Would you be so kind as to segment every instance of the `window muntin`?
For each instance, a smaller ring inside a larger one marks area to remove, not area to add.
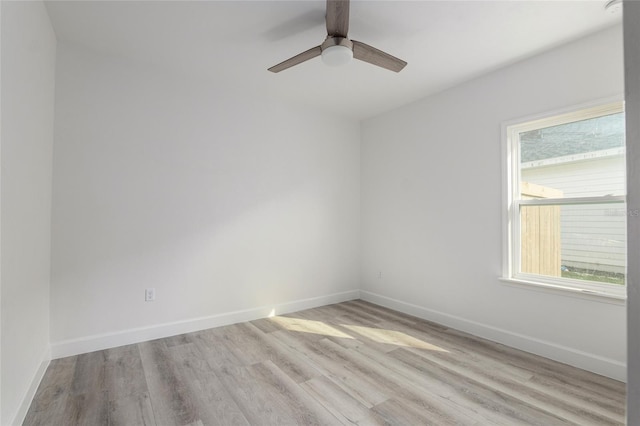
[[[508,278],[618,296],[624,296],[624,277],[626,266],[626,233],[624,115],[621,102],[580,111],[507,126],[508,151],[510,155],[509,239]]]

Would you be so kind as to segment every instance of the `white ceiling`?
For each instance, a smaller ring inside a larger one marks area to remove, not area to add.
[[[101,52],[131,58],[196,78],[204,78],[215,84],[249,93],[272,96],[360,119],[373,116],[548,49],[621,22],[621,14],[605,11],[606,0],[488,1],[396,1],[354,0],[351,4],[350,37],[374,46],[408,62],[408,66],[398,74],[358,61],[341,68],[328,68],[319,57],[278,74],[267,72],[268,67],[321,43],[325,37],[324,16],[325,1],[319,0],[276,1],[48,1],[47,7],[59,41],[82,45]]]

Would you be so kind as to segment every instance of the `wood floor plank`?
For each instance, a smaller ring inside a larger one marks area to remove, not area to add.
[[[435,340],[446,349],[453,351],[461,350],[467,357],[472,356],[482,358],[484,363],[494,359],[499,359],[500,370],[511,368],[510,375],[519,370],[521,374],[533,377],[534,373],[541,381],[543,377],[549,381],[555,381],[559,387],[564,383],[568,384],[567,388],[576,390],[585,389],[588,393],[599,392],[599,399],[621,401],[620,395],[624,394],[624,383],[590,373],[585,371],[492,342],[455,330],[447,329],[426,321],[419,321],[408,328],[421,333],[418,337]],[[375,306],[362,301],[355,301],[351,304],[363,304],[368,311],[383,312],[388,311],[384,308]],[[571,373],[571,383],[565,382],[569,377],[568,373]],[[390,322],[381,322],[381,326],[386,327]],[[407,314],[396,314],[403,316]]]
[[[184,425],[194,423],[200,420],[194,404],[194,397],[189,391],[188,385],[178,370],[178,365],[172,358],[165,343],[160,339],[140,344],[140,351],[144,366],[145,374],[155,418],[158,425]]]
[[[300,385],[304,390],[321,404],[342,423],[347,425],[356,424],[383,424],[384,422],[373,414],[372,411],[327,377],[325,375],[308,380]]]
[[[104,425],[109,424],[109,406],[107,393],[103,391],[97,391],[79,394],[70,394],[68,401],[61,419],[61,424],[79,425],[83,426],[98,425]]]
[[[435,360],[440,360],[444,365],[462,372],[466,375],[474,377],[481,382],[490,384],[500,390],[511,393],[521,394],[525,391],[524,399],[528,401],[534,400],[545,401],[545,403],[562,400],[564,405],[568,403],[576,410],[583,408],[606,417],[621,418],[624,413],[624,407],[615,404],[611,404],[608,398],[597,398],[587,395],[580,395],[579,391],[570,387],[564,391],[557,389],[553,386],[537,386],[530,371],[514,367],[500,361],[500,357],[490,357],[470,351],[461,350],[460,346],[455,347],[443,342],[432,334],[426,335],[410,330],[404,330],[419,339],[428,341],[447,349],[446,354],[438,351],[421,351],[419,345],[401,345],[409,348],[408,350],[421,353],[425,357]],[[523,382],[527,382],[527,387],[523,386]],[[384,327],[389,324],[381,323]]]
[[[24,425],[28,426],[33,425],[43,425],[52,418],[61,419],[68,403],[67,402],[71,394],[71,389],[77,358],[78,357],[74,356],[60,359],[52,360],[47,370],[35,395],[24,421]]]
[[[420,374],[416,371],[406,367],[389,356],[387,352],[380,352],[373,348],[362,345],[355,345],[350,349],[335,349],[340,351],[344,360],[351,360],[351,365],[357,365],[361,373],[373,378],[375,382],[383,386],[397,401],[401,401],[418,409],[428,411],[442,422],[453,422],[463,420],[469,424],[473,418],[483,419],[488,424],[500,424],[497,417],[493,415],[496,408],[489,409],[477,404],[469,404],[471,398],[468,389],[461,390],[428,374]],[[326,342],[328,346],[337,345],[328,338]]]
[[[300,383],[321,375],[320,371],[308,360],[302,357],[298,353],[271,336],[263,333],[251,324],[247,324],[246,331],[253,336],[253,342],[260,350],[262,360],[268,360],[272,362],[281,370],[297,383]]]
[[[273,374],[278,369],[273,363],[267,362],[244,367],[231,366],[222,368],[219,374],[226,387],[250,423],[256,425],[294,425],[299,424],[322,425],[337,424],[337,419],[321,407],[309,396],[303,393],[292,380],[283,380],[284,374]]]
[[[522,400],[511,394],[473,380],[466,376],[458,374],[454,371],[447,369],[436,363],[426,364],[423,359],[415,360],[413,353],[403,348],[399,348],[389,355],[414,368],[414,375],[420,375],[427,378],[431,381],[437,382],[445,385],[451,393],[451,400],[455,402],[461,407],[473,407],[478,417],[484,417],[491,424],[523,424],[545,426],[551,425],[574,424],[571,420]]]
[[[625,387],[623,383],[360,300],[355,300],[298,312],[55,360],[49,366],[25,418],[24,425],[154,425],[158,426],[255,425],[512,425],[624,425]]]
[[[191,333],[191,340],[199,349],[204,355],[210,365],[219,367],[232,365],[237,366],[243,365],[242,360],[237,357],[228,347],[224,338],[224,327],[210,329]]]
[[[457,330],[449,329],[445,333],[436,331],[429,323],[416,323],[415,328],[420,329],[427,329],[429,333],[438,334],[445,340],[449,341],[452,345],[467,348],[476,353],[503,359],[509,365],[528,370],[533,374],[546,377],[550,380],[555,380],[559,383],[568,383],[572,386],[576,386],[587,389],[591,392],[597,392],[606,399],[609,395],[619,395],[625,392],[625,387],[624,383],[542,357],[493,342]]]
[[[222,336],[227,347],[241,363],[241,365],[246,366],[261,362],[268,356],[269,351],[261,343],[256,334],[252,331],[257,329],[249,323],[241,323],[228,326],[223,328]]]
[[[459,366],[464,375],[474,377],[481,382],[490,384],[500,391],[518,395],[529,403],[537,400],[555,413],[559,409],[553,405],[564,407],[564,413],[570,418],[588,421],[592,424],[615,424],[621,421],[624,416],[624,407],[622,395],[619,391],[606,396],[597,396],[583,392],[585,388],[581,386],[567,386],[564,390],[548,382],[544,387],[535,385],[530,365],[536,365],[530,360],[523,364],[527,367],[523,369],[520,363],[513,365],[509,362],[519,357],[503,357],[503,351],[514,351],[520,356],[539,358],[529,354],[525,354],[492,342],[481,341],[482,345],[475,344],[478,338],[471,336],[464,336],[472,340],[472,344],[452,338],[450,333],[440,327],[428,328],[428,333],[421,332],[428,323],[423,323],[417,329],[413,326],[405,328],[396,322],[393,326],[413,335],[419,339],[428,340],[450,352],[444,353],[437,351],[421,351],[414,346],[409,346],[409,351],[418,352],[423,356],[441,360],[444,364],[456,370]],[[589,373],[587,377],[599,381],[605,379]],[[552,367],[555,368],[560,364],[550,361]],[[477,347],[485,345],[484,351],[478,351]],[[389,322],[383,321],[380,326],[389,326]],[[549,360],[539,359],[545,365]],[[613,386],[617,388],[618,382],[613,381]],[[442,339],[441,332],[448,338]],[[527,386],[522,385],[523,380],[527,382]],[[580,371],[580,375],[585,373]]]
[[[90,392],[95,389],[106,390],[106,382],[105,384],[107,351],[97,351],[94,352],[78,355],[76,362],[73,380],[71,389],[71,393],[75,395],[83,395]]]
[[[106,383],[106,350],[78,355],[77,358],[69,397],[64,415],[65,422],[70,424],[85,425],[108,424],[109,418],[109,396]]]
[[[148,389],[138,345],[130,345],[104,350],[104,370],[103,389],[109,392],[110,395],[115,395],[119,398],[129,396],[148,395]]]
[[[412,359],[423,368],[427,368],[432,371],[441,369],[454,376],[450,380],[460,377],[457,383],[463,382],[462,378],[491,389],[495,392],[513,397],[525,404],[537,407],[544,411],[576,423],[585,422],[596,425],[616,424],[620,421],[614,418],[623,416],[623,412],[603,409],[598,405],[590,404],[586,401],[556,392],[553,387],[543,388],[536,386],[531,386],[531,382],[515,380],[505,377],[501,374],[497,374],[479,364],[476,365],[464,362],[449,362],[441,357],[420,353],[410,348],[408,349],[400,349],[391,356],[397,356],[407,362]]]
[[[256,320],[250,321],[250,323],[263,332],[267,334],[274,331],[278,331],[284,329],[281,325],[271,320],[271,318],[263,318]]]
[[[353,300],[340,305],[340,307],[344,309],[360,316],[366,316],[370,318],[375,318],[379,321],[389,321],[411,327],[417,323],[423,321],[417,318],[391,310],[359,300]]]
[[[155,417],[153,413],[139,348],[136,344],[104,350],[105,367],[104,372],[104,385],[105,395],[108,399],[109,407],[109,425],[155,425]]]
[[[314,362],[324,375],[329,378],[346,392],[366,406],[371,407],[391,397],[385,390],[383,386],[374,382],[372,378],[359,374],[353,366],[343,363],[340,354],[333,350],[327,350],[315,342],[310,342],[300,338],[302,336],[290,333],[276,332],[271,334],[278,339]]]
[[[250,367],[229,365],[221,367],[217,373],[220,379],[224,384],[230,395],[242,412],[244,416],[250,424],[260,424],[261,422],[266,425],[291,424],[291,419],[284,409],[273,401],[272,396],[261,388],[252,377]]]
[[[469,336],[456,331],[450,331],[440,337],[466,352],[474,354],[480,365],[485,365],[485,371],[494,371],[500,374],[508,369],[512,371],[520,371],[530,376],[530,386],[535,387],[537,382],[545,382],[546,385],[537,389],[555,394],[563,400],[573,397],[587,401],[592,401],[597,405],[610,409],[615,413],[622,414],[624,410],[624,385],[620,382],[531,354],[516,350],[497,343],[480,340],[473,336]]]
[[[259,382],[265,383],[273,395],[285,403],[291,413],[295,424],[302,425],[334,425],[339,421],[331,412],[327,410],[315,399],[303,390],[300,386],[281,370],[272,361],[266,361],[260,364],[256,364],[251,367],[253,375]]]
[[[126,395],[122,396],[110,395],[109,425],[118,426],[155,426],[156,423],[150,398],[147,392],[142,393],[137,393],[133,395]]]
[[[209,425],[248,425],[248,422],[222,382],[216,374],[216,370],[211,368],[206,359],[194,343],[185,343],[167,348],[172,359],[176,365],[178,373],[187,388],[187,392],[190,397],[197,420]]]
[[[417,407],[397,398],[393,398],[376,405],[372,408],[372,412],[376,415],[378,419],[382,419],[382,424],[390,426],[399,425],[424,425],[441,426],[466,425],[483,425],[480,421],[469,419],[463,419],[446,415],[436,409],[431,409],[431,407]]]

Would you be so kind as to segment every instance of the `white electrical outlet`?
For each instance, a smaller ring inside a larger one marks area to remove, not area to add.
[[[150,301],[154,301],[155,299],[155,295],[156,293],[155,288],[149,288],[145,289],[145,301],[149,302]]]

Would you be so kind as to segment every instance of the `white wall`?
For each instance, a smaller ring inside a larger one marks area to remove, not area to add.
[[[359,124],[259,99],[242,97],[234,87],[210,87],[115,58],[60,44],[58,50],[53,205],[51,332],[54,357],[240,319],[266,312],[262,309],[294,301],[290,308],[305,306],[297,302],[312,299],[311,304],[356,297],[359,281]],[[156,287],[156,302],[144,302],[144,288]]]
[[[625,308],[623,304],[609,304],[590,299],[571,297],[503,283],[499,279],[502,269],[502,178],[501,123],[511,120],[613,96],[623,96],[622,28],[618,26],[522,62],[362,123],[362,289],[366,298],[487,337],[621,379],[625,378]]]
[[[640,3],[635,1],[624,1],[624,40],[625,62],[625,78],[627,165],[628,203],[630,210],[640,209],[640,75]],[[640,263],[634,261],[628,263],[628,313],[627,318],[628,340],[628,370],[627,393],[627,425],[635,425],[640,424],[640,371]],[[637,260],[640,256],[640,218],[636,216],[629,216],[628,225],[628,258]]]
[[[40,2],[3,2],[1,4],[2,50],[1,77],[2,94],[1,163],[1,203],[2,207],[0,248],[1,254],[1,347],[2,351],[1,380],[2,412],[0,416],[0,425],[20,424],[49,359],[49,309],[52,153],[54,108],[54,80],[56,41],[44,4]]]

